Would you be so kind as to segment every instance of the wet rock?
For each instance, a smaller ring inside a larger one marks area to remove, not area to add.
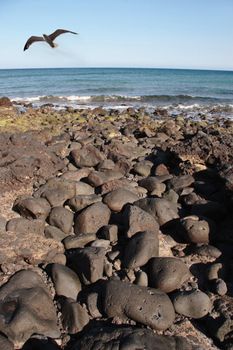
[[[65,330],[70,334],[74,334],[80,332],[89,322],[89,317],[86,309],[78,303],[71,299],[66,299],[62,305],[61,311],[62,313],[62,323]]]
[[[125,229],[127,237],[129,238],[136,234],[138,232],[143,231],[147,231],[158,232],[159,228],[157,221],[155,220],[153,216],[149,214],[145,211],[138,207],[134,205],[133,205],[128,204],[124,209],[123,214],[123,222]]]
[[[116,212],[120,212],[124,206],[124,205],[128,203],[132,203],[138,200],[138,196],[129,190],[121,188],[119,188],[109,193],[104,197],[103,202],[108,205],[108,207],[112,210]]]
[[[71,151],[71,155],[73,159],[76,166],[81,168],[82,167],[92,167],[97,165],[102,161],[105,159],[104,154],[100,152],[97,148],[91,145],[86,145],[88,146],[84,146],[81,150],[76,149]]]
[[[159,225],[162,225],[170,221],[179,217],[177,207],[175,204],[165,199],[155,198],[143,198],[134,203],[134,204],[150,214],[158,221]]]
[[[99,202],[102,200],[101,196],[94,194],[90,194],[92,195],[79,195],[74,197],[69,200],[67,204],[69,205],[72,210],[76,212],[81,210],[87,207],[92,204]]]
[[[56,293],[59,296],[64,296],[67,298],[71,298],[76,301],[78,293],[81,291],[81,284],[77,275],[75,272],[66,266],[59,264],[53,264],[51,270],[52,279],[53,281]]]
[[[158,288],[162,291],[168,293],[180,288],[183,284],[186,281],[192,276],[188,268],[183,261],[177,258],[167,257],[155,257],[150,260],[149,273],[149,286],[154,288]]]
[[[173,301],[174,309],[175,307],[176,312],[191,318],[197,319],[201,318],[205,316],[210,312],[211,306],[211,302],[207,294],[204,293],[199,290],[193,290],[195,291],[185,292],[178,292]]]
[[[73,214],[71,211],[65,208],[61,207],[54,207],[51,211],[50,215],[49,216],[49,224],[58,228],[64,232],[65,234],[69,234],[70,233],[72,228],[74,215]]]
[[[104,259],[106,252],[106,250],[102,248],[90,247],[86,247],[82,249],[78,249],[72,259],[71,265],[72,269],[76,272],[83,283],[86,284],[94,283],[103,277],[104,265]]]
[[[108,224],[109,222],[111,212],[107,205],[104,204],[100,202],[98,203],[92,204],[92,205],[86,208],[79,214],[75,217],[74,224],[74,230],[75,234],[84,233],[95,233],[103,226]]]
[[[109,281],[105,284],[102,296],[102,305],[104,313],[109,317],[118,318],[124,322],[128,318],[157,330],[165,330],[173,323],[175,315],[171,301],[166,294],[158,290],[139,286],[119,281]]]
[[[7,222],[6,229],[8,231],[10,231],[18,233],[32,233],[36,235],[40,235],[43,236],[44,234],[44,230],[45,224],[44,220],[30,220],[23,218],[13,218]]]
[[[0,312],[1,316],[0,321],[0,331],[8,336],[8,337],[15,345],[24,343],[32,334],[36,333],[53,338],[57,338],[61,335],[57,323],[57,318],[55,308],[52,300],[46,287],[41,278],[37,273],[27,270],[22,270],[14,275],[0,290]]]
[[[122,172],[118,171],[110,170],[108,170],[103,172],[99,171],[92,171],[87,178],[89,183],[93,186],[96,187],[100,186],[107,182],[117,180],[123,177],[123,176]]]
[[[17,201],[14,205],[14,209],[18,211],[19,212],[21,216],[25,217],[27,219],[38,219],[45,220],[49,214],[51,207],[47,200],[43,198],[25,198],[27,199],[17,200]]]
[[[201,220],[196,216],[188,216],[190,217],[185,217],[180,220],[181,225],[184,230],[184,237],[188,242],[197,243],[208,243],[210,238],[209,236],[210,232],[210,230],[209,223],[205,220]]]
[[[45,227],[45,229],[44,234],[46,238],[50,238],[60,242],[66,237],[67,237],[67,234],[66,234],[61,230],[58,228],[54,226],[49,225]]]
[[[153,257],[158,256],[159,251],[159,247],[158,232],[154,231],[146,231],[142,232],[137,232],[130,240],[125,249],[124,262],[125,267],[129,269],[133,269],[144,265]]]
[[[65,247],[65,249],[71,249],[82,248],[89,243],[95,240],[96,238],[96,234],[94,233],[88,233],[86,234],[70,235],[66,237],[63,241],[63,243]]]
[[[92,328],[89,332],[84,335],[72,346],[71,350],[90,350],[88,349],[97,350],[106,350],[110,349],[119,350],[139,349],[154,350],[156,349],[161,350],[194,350],[194,348],[185,338],[159,335],[148,329],[143,328],[129,327],[106,326],[104,327],[100,327]],[[199,348],[200,350],[204,349]]]
[[[1,232],[0,239],[0,264],[3,265],[7,268],[7,264],[10,262],[14,262],[27,261],[32,264],[38,264],[44,262],[48,262],[52,260],[54,256],[60,253],[64,253],[64,248],[62,244],[52,239],[45,238],[44,236],[34,235],[36,234],[28,232],[22,233],[17,233],[9,231],[5,233]]]

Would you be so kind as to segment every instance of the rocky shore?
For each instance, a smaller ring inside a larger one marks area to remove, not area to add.
[[[70,107],[59,111],[47,104],[36,109],[28,105],[21,112],[5,97],[0,102],[0,205],[0,348],[7,350],[17,349],[30,350],[92,350],[125,349],[196,350],[233,349],[233,281],[232,276],[233,248],[233,121],[223,119],[194,121],[179,115],[174,118],[158,108],[150,115],[144,109],[108,110],[101,108],[76,110]]]

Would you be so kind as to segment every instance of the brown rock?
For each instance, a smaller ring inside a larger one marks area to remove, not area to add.
[[[100,202],[98,203],[92,204],[92,205],[85,209],[79,214],[77,215],[75,219],[74,230],[75,234],[84,233],[95,233],[103,226],[108,224],[109,222],[111,212],[110,211],[107,205],[104,204]]]
[[[91,145],[86,145],[88,146],[84,146],[81,150],[76,149],[72,151],[71,150],[71,155],[77,167],[90,167],[98,165],[98,164],[105,159],[104,154],[100,152],[97,148]]]
[[[120,212],[124,206],[124,205],[128,203],[132,203],[138,200],[138,196],[129,190],[123,188],[119,188],[109,193],[104,197],[103,202],[108,205],[108,207],[112,210],[116,212]]]

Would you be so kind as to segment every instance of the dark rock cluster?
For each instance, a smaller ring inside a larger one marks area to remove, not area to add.
[[[230,348],[233,344],[232,330],[233,320],[232,278],[233,210],[233,195],[231,189],[231,175],[227,175],[225,169],[233,166],[232,141],[228,135],[221,146],[221,134],[213,133],[213,127],[167,119],[156,122],[143,112],[132,111],[121,113],[114,111],[109,117],[99,109],[88,116],[85,123],[67,125],[64,133],[52,141],[49,146],[30,134],[12,135],[1,135],[0,149],[2,153],[1,174],[5,173],[8,180],[14,176],[24,178],[25,174],[36,180],[34,191],[31,196],[21,196],[14,201],[13,208],[18,216],[9,220],[0,217],[0,261],[3,284],[0,288],[0,343],[4,349],[64,349],[68,350],[147,349],[169,349],[180,350]],[[179,324],[185,321],[192,322],[199,332],[204,334],[210,342],[206,346],[200,337],[179,337]],[[13,143],[19,146],[11,151]]]

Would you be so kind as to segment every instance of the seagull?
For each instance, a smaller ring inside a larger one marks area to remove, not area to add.
[[[67,33],[78,34],[78,33],[71,31],[63,29],[58,29],[53,32],[53,33],[49,35],[43,34],[43,37],[37,36],[31,36],[27,41],[24,47],[24,51],[28,49],[31,44],[38,41],[44,41],[46,42],[53,48],[57,46],[53,41],[54,41],[56,37],[62,34]]]

